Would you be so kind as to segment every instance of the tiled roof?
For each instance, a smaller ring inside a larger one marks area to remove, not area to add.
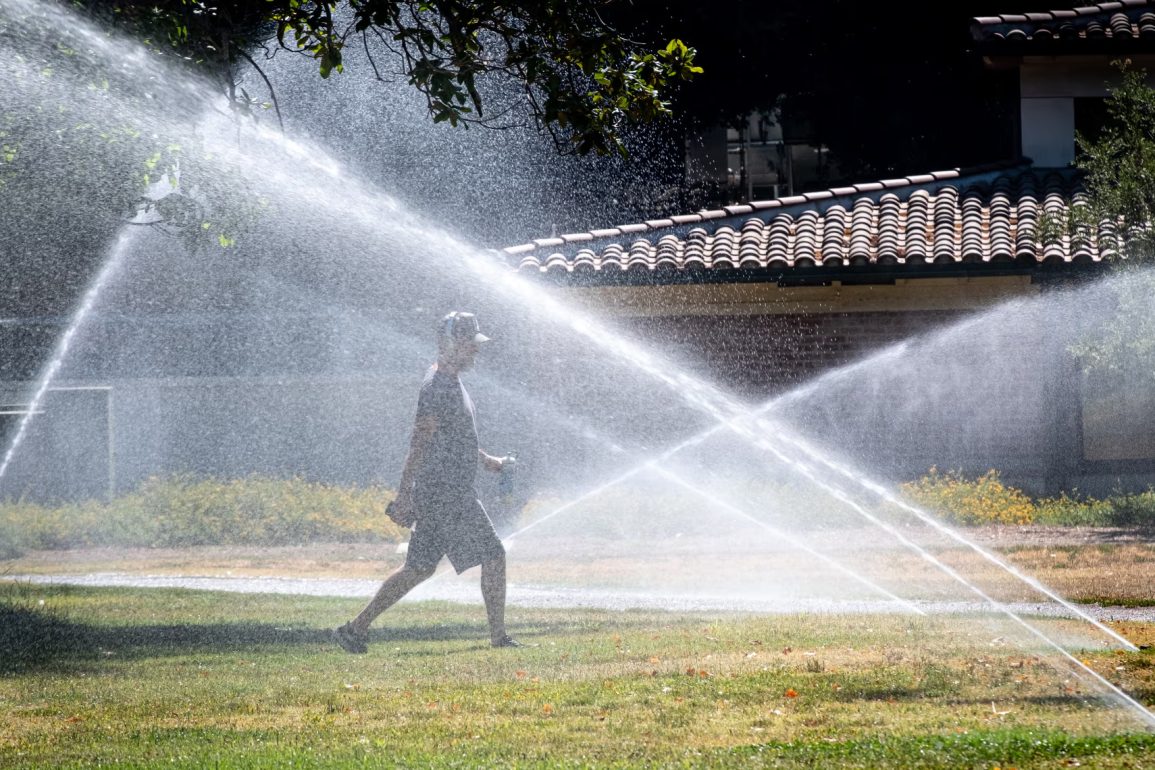
[[[1020,14],[1010,14],[988,17],[977,17],[972,24],[972,35],[976,41],[1002,47],[1069,47],[1095,45],[1118,48],[1126,46],[1146,47],[1155,41],[1155,3],[1151,0],[1119,0],[1115,2],[1092,4],[1065,10]]]
[[[547,239],[505,249],[508,260],[523,272],[593,276],[693,272],[698,275],[737,270],[797,271],[804,268],[835,271],[844,268],[903,270],[919,265],[1099,263],[1108,252],[1097,242],[1074,242],[1068,237],[1041,244],[1038,225],[1044,212],[1060,215],[1085,197],[1080,180],[1073,171],[1004,164],[965,171],[954,170],[848,187]]]

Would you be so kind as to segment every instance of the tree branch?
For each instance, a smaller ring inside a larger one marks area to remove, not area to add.
[[[242,49],[238,49],[238,53],[253,67],[264,81],[269,92],[281,132],[284,133],[284,124],[277,97],[275,90],[270,80],[264,72],[247,52]]]

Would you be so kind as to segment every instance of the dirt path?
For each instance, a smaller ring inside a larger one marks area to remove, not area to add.
[[[0,562],[0,573],[49,574],[104,572],[142,573],[165,575],[280,576],[351,578],[376,578],[403,560],[394,544],[319,543],[296,546],[195,546],[183,548],[137,548],[107,547],[27,552],[18,558]],[[1077,549],[1087,547],[1134,546],[1155,549],[1155,532],[1116,528],[987,526],[960,530],[968,539],[983,547],[1006,553],[1037,548]],[[876,535],[867,531],[854,534],[857,540]]]
[[[648,609],[684,612],[715,611],[784,614],[912,614],[919,611],[929,614],[999,615],[1001,610],[980,601],[915,601],[908,604],[882,600],[860,600],[734,597],[711,595],[671,595],[623,590],[549,587],[510,584],[508,602],[511,606],[556,608],[581,607],[616,610]],[[6,579],[22,583],[133,588],[174,588],[231,592],[364,598],[371,596],[379,584],[377,580],[273,577],[218,577],[156,576],[109,573],[81,575],[9,575]],[[481,599],[476,580],[442,573],[407,596],[406,601],[438,600],[480,605]],[[1079,611],[1102,622],[1155,622],[1155,607],[1105,607],[1097,605],[1078,605]],[[1076,612],[1055,602],[1013,602],[1001,606],[1022,617],[1076,618]]]
[[[367,596],[405,558],[393,544],[315,544],[284,547],[97,548],[60,551],[34,551],[0,564],[0,578],[95,585],[170,586],[232,591],[294,593],[339,596]],[[986,527],[964,530],[965,537],[1051,588],[1060,596],[1093,608],[1090,612],[1100,619],[1155,622],[1155,539],[1150,532],[1106,528]],[[543,582],[527,561],[511,571],[511,603],[550,606],[663,606],[675,609],[711,607],[776,612],[868,611],[907,611],[888,602],[840,602],[823,599],[736,599],[731,596],[661,596],[653,592],[558,587],[558,581]],[[883,549],[876,562],[891,576],[897,570],[930,569],[872,531],[865,531],[817,533],[812,537],[820,549],[835,551],[848,542]],[[439,578],[424,587],[414,597],[477,601],[476,576],[467,576]],[[1004,598],[1029,614],[1056,614],[1056,607],[1029,603],[1038,596],[1022,591]],[[953,543],[955,563],[964,569],[976,569],[977,557]],[[937,610],[954,607],[959,611],[974,611],[972,603],[953,601],[953,591],[945,601],[927,605]],[[587,562],[576,568],[580,579],[559,581],[561,585],[582,583],[593,565]],[[513,549],[510,564],[524,562],[528,555]]]

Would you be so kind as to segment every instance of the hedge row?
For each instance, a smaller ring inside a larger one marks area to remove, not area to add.
[[[962,525],[1003,524],[1039,524],[1061,526],[1155,527],[1155,490],[1129,494],[1118,494],[1102,499],[1072,497],[1065,494],[1058,497],[1033,500],[1021,491],[1003,484],[997,471],[992,470],[975,479],[968,479],[956,472],[943,473],[933,468],[927,475],[903,486],[903,492],[908,499],[944,519]]]
[[[0,504],[0,557],[26,549],[52,549],[106,545],[157,547],[181,547],[199,545],[282,545],[309,542],[399,542],[407,535],[387,518],[384,509],[395,493],[382,487],[348,488],[294,479],[278,479],[256,476],[230,480],[184,476],[148,479],[134,491],[106,503],[95,501],[51,507],[25,502]]]

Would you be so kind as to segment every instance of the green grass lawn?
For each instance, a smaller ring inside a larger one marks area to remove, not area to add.
[[[166,590],[116,590],[0,584],[0,767],[96,766],[235,767],[401,766],[406,767],[1025,767],[1155,767],[1155,735],[1097,697],[1039,650],[1025,648],[974,618],[882,616],[752,616],[510,608],[510,630],[536,647],[512,650],[489,649],[481,607],[405,602],[381,617],[366,656],[346,656],[329,641],[327,630],[359,610],[360,601]],[[1145,704],[1155,701],[1155,654],[1091,648],[1078,656]],[[1068,640],[1086,631],[1067,621],[1038,621],[1047,632]],[[1121,631],[1146,646],[1155,638],[1152,624],[1127,623]]]

